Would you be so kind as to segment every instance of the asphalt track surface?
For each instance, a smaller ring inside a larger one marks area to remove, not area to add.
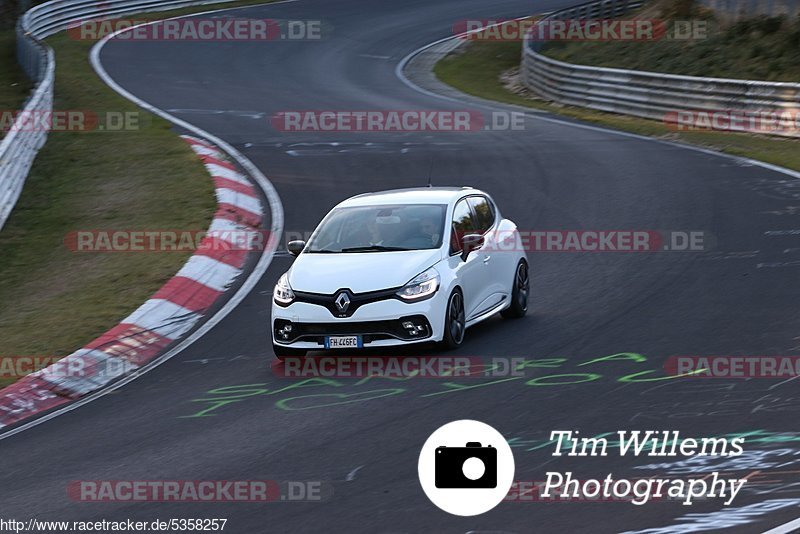
[[[707,530],[724,526],[731,513],[716,499],[686,507],[676,503],[504,503],[484,515],[463,519],[443,513],[427,500],[417,481],[417,455],[427,436],[442,424],[462,417],[488,422],[513,441],[517,480],[542,480],[547,470],[573,471],[578,478],[641,476],[668,472],[668,467],[634,469],[647,464],[678,462],[672,459],[622,458],[554,458],[551,447],[541,447],[552,429],[578,429],[583,436],[634,429],[679,430],[687,438],[762,430],[744,448],[759,451],[785,450],[777,463],[711,464],[736,475],[762,469],[780,483],[743,490],[731,509],[771,501],[774,511],[747,515],[727,531],[759,533],[800,516],[797,468],[798,382],[761,379],[728,381],[695,379],[619,382],[619,377],[650,370],[637,378],[657,378],[670,354],[798,354],[800,332],[797,237],[766,232],[800,228],[797,179],[731,159],[613,133],[527,118],[524,131],[483,131],[472,133],[278,133],[267,119],[278,111],[314,109],[465,109],[459,105],[416,92],[394,76],[395,65],[414,49],[450,34],[455,20],[518,16],[560,7],[564,2],[457,0],[419,1],[303,0],[292,3],[239,9],[230,13],[250,17],[324,20],[334,29],[324,41],[252,43],[110,42],[100,56],[111,77],[132,93],[227,140],[255,162],[274,184],[284,204],[287,231],[310,231],[335,202],[364,191],[423,185],[432,160],[435,185],[470,185],[490,191],[504,213],[523,229],[644,229],[705,231],[712,250],[700,253],[531,253],[532,287],[529,316],[519,321],[490,320],[470,330],[459,356],[565,358],[559,367],[531,369],[526,380],[473,379],[457,392],[437,378],[400,381],[344,379],[325,385],[280,378],[273,371],[268,331],[271,288],[291,262],[279,255],[256,288],[226,319],[182,354],[110,395],[0,442],[7,463],[0,477],[2,516],[60,520],[228,518],[227,532],[620,532],[705,522]],[[333,497],[322,502],[257,504],[239,503],[83,503],[70,500],[65,487],[73,480],[324,480],[333,485]],[[533,387],[524,383],[531,377],[592,372],[602,376],[587,383]],[[252,384],[235,391],[256,393],[221,405],[208,401],[232,395],[210,390]],[[583,363],[623,351],[644,355],[648,360]]]

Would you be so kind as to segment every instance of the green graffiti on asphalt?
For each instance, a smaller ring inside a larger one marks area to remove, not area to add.
[[[370,391],[350,393],[325,393],[292,397],[280,400],[275,403],[276,407],[289,411],[304,410],[335,406],[367,401],[399,394],[407,390],[401,388],[394,389],[374,390]]]
[[[275,389],[269,384],[263,383],[234,385],[216,388],[205,392],[202,397],[192,399],[187,402],[199,404],[201,408],[193,413],[178,417],[188,419],[214,417],[225,407],[257,397],[282,397],[274,402],[275,407],[285,411],[303,411],[373,401],[405,394],[409,391],[401,387],[370,389],[359,389],[363,386],[377,380],[386,385],[386,380],[397,383],[409,380],[416,377],[393,377],[367,376],[353,383],[324,378],[306,378]],[[474,382],[474,375],[469,381],[461,382],[429,380],[425,382],[436,384],[437,391],[418,394],[423,398],[466,392],[523,380],[522,384],[527,387],[547,388],[584,385],[602,381],[608,377],[598,372],[568,372],[548,374],[548,370],[565,368],[571,361],[566,358],[525,359],[515,359],[514,372],[519,375],[500,378],[487,374],[488,381]],[[592,371],[597,371],[601,366],[629,362],[640,364],[647,361],[647,357],[639,353],[622,352],[578,362],[574,367],[581,368],[592,365]],[[625,383],[644,383],[674,380],[703,371],[698,370],[682,375],[657,376],[658,371],[650,369],[638,371],[614,377],[615,381]],[[539,376],[530,376],[526,373],[532,370],[543,373]]]

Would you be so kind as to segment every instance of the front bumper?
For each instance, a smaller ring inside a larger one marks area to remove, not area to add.
[[[361,335],[364,348],[404,345],[429,341],[438,341],[442,339],[446,301],[440,291],[431,298],[419,302],[409,303],[394,299],[387,299],[362,305],[349,318],[335,318],[326,307],[306,302],[295,302],[285,307],[273,304],[271,329],[273,342],[281,346],[309,350],[325,350],[325,336]],[[408,329],[409,323],[414,327]]]

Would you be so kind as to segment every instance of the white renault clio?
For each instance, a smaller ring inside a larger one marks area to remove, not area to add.
[[[294,241],[288,243],[288,250],[297,257],[290,269],[280,277],[273,294],[272,333],[274,351],[277,357],[300,356],[311,350],[393,346],[435,341],[447,349],[461,345],[467,328],[499,312],[507,318],[521,317],[526,314],[529,288],[528,265],[516,224],[502,217],[492,199],[484,192],[470,188],[429,187],[362,194],[341,202],[322,220],[308,242]]]

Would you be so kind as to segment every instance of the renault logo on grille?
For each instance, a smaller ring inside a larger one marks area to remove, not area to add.
[[[343,313],[346,311],[350,304],[350,299],[346,293],[342,292],[338,296],[335,300],[335,304],[338,310]]]

